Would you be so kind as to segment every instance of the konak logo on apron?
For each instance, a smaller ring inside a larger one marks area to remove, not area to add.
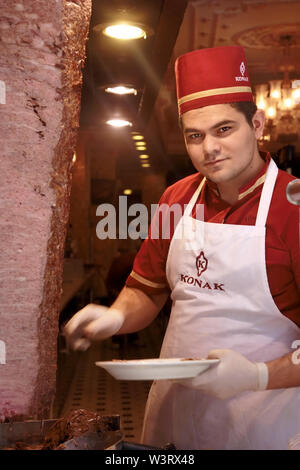
[[[276,164],[271,159],[267,172],[259,205],[255,226],[208,223],[191,218],[191,213],[206,180],[203,180],[193,196],[177,226],[170,245],[166,268],[167,277],[172,293],[172,310],[160,357],[206,357],[211,349],[231,349],[239,352],[252,361],[265,362],[279,357],[290,352],[293,341],[299,338],[299,328],[279,311],[271,295],[268,283],[265,259],[265,249],[266,221],[278,171]],[[289,438],[300,432],[300,388],[252,392],[245,392],[229,400],[219,400],[200,391],[191,389],[167,380],[153,382],[146,408],[142,440],[147,444],[160,446],[172,441],[178,449],[287,449]]]

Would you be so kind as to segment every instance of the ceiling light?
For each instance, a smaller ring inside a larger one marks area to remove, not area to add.
[[[128,126],[132,126],[132,123],[129,121],[122,119],[112,119],[107,121],[106,122],[106,123],[114,127],[118,127],[119,128]]]
[[[142,141],[137,141],[136,143],[135,141],[136,147],[145,146],[146,146],[146,142]]]
[[[132,193],[132,189],[124,189],[123,192],[124,195],[131,195]]]
[[[134,140],[142,140],[145,138],[141,135],[135,135],[131,138]]]
[[[279,96],[281,96],[279,91],[278,89],[274,89],[271,94],[272,97],[277,99],[281,97]]]
[[[139,154],[139,158],[143,160],[144,160],[149,158],[149,155],[145,154],[141,154],[140,156]]]
[[[288,109],[292,108],[293,104],[293,102],[291,98],[286,98],[284,101],[284,105],[286,109]]]
[[[264,100],[262,98],[257,104],[258,108],[264,110],[266,108],[266,104]]]
[[[150,164],[148,163],[144,163],[140,166],[145,167],[150,167]]]
[[[296,100],[300,98],[300,88],[295,90],[294,89],[293,95],[293,99]]]
[[[274,106],[270,106],[267,110],[266,112],[267,116],[267,117],[271,118],[275,117],[276,113],[276,110]]]
[[[127,86],[121,85],[117,86],[113,86],[105,88],[105,91],[108,93],[118,94],[121,95],[132,94],[136,95],[137,94],[137,90],[135,88]]]
[[[124,40],[129,40],[142,38],[146,38],[146,31],[141,27],[135,25],[123,23],[118,23],[120,24],[115,24],[107,26],[103,29],[103,34],[112,38]]]
[[[146,146],[139,146],[141,147],[137,147],[138,152],[139,151],[143,151],[147,149]]]

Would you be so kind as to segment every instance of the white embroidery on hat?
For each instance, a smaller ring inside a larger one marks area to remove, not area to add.
[[[245,73],[245,66],[244,62],[241,62],[240,67],[240,71],[242,75],[243,77]]]
[[[246,70],[245,63],[242,61],[240,65],[240,72],[242,76],[236,76],[235,79],[237,81],[249,81],[248,77],[245,77],[244,75]]]

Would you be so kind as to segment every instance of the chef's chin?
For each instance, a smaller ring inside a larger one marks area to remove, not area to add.
[[[234,176],[230,174],[227,170],[223,169],[218,169],[220,170],[211,171],[213,170],[207,171],[207,170],[202,173],[208,179],[213,182],[217,184],[219,183],[223,183],[231,180]]]

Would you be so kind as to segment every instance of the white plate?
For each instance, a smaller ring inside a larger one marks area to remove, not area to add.
[[[98,362],[94,363],[98,366],[103,368],[111,375],[115,378],[121,380],[148,380],[171,379],[191,378],[196,376],[203,372],[210,366],[219,362],[219,359],[195,359],[173,358],[161,359],[126,360],[118,360]]]

